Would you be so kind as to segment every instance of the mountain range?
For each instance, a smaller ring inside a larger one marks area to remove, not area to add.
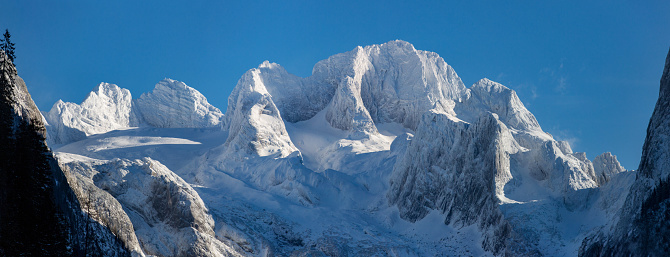
[[[278,64],[267,61],[243,74],[229,97],[226,113],[208,103],[204,95],[182,82],[164,78],[153,90],[134,99],[129,90],[107,83],[100,83],[81,104],[57,101],[49,111],[39,112],[10,62],[4,70],[8,117],[32,124],[46,150],[54,185],[69,185],[50,192],[56,204],[55,214],[72,235],[93,226],[84,239],[70,235],[65,243],[71,253],[100,253],[139,256],[557,256],[668,255],[670,251],[670,186],[668,179],[670,163],[670,52],[662,78],[659,97],[647,133],[639,169],[626,170],[612,153],[604,153],[589,161],[584,153],[574,152],[568,142],[556,140],[544,130],[514,91],[485,77],[467,88],[456,73],[438,54],[415,49],[410,43],[398,40],[359,48],[318,61],[309,77],[294,76]],[[6,199],[17,193],[6,188],[2,196]],[[16,124],[4,128],[17,133]],[[68,199],[65,205],[56,199]]]

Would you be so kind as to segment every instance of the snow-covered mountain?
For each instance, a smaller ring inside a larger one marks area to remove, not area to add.
[[[103,133],[114,130],[138,125],[138,120],[136,114],[132,109],[132,98],[129,90],[120,88],[113,84],[105,83],[101,83],[91,92],[81,104],[59,101],[55,103],[50,111],[43,114],[49,126],[48,133],[49,144],[61,144],[81,140],[91,135]]]
[[[58,101],[44,117],[48,124],[48,141],[56,153],[61,166],[77,179],[70,183],[75,192],[92,192],[96,210],[112,214],[97,219],[118,234],[127,247],[139,255],[184,256],[383,256],[528,255],[575,256],[604,229],[613,228],[621,210],[635,210],[635,200],[624,200],[649,191],[634,172],[625,170],[611,153],[603,153],[592,161],[544,131],[513,90],[484,78],[467,89],[454,70],[438,54],[415,49],[410,43],[398,40],[359,48],[317,62],[310,77],[303,78],[290,74],[278,64],[265,62],[243,74],[229,97],[226,115],[210,105],[202,94],[181,82],[166,79],[158,83],[153,91],[133,100],[129,91],[103,82],[80,105]],[[654,143],[645,143],[648,167],[660,167],[658,159],[669,160],[655,152]],[[646,171],[653,178],[662,177],[652,171]]]
[[[181,82],[169,79],[165,79],[156,85],[153,91],[148,93],[142,94],[139,99],[135,100],[134,105],[137,106],[137,111],[140,115],[140,121],[143,121],[152,126],[166,128],[197,128],[214,127],[220,124],[223,115],[219,109],[208,103],[206,98],[201,93]]]
[[[157,84],[152,92],[143,94],[139,99],[133,99],[129,90],[121,88],[114,84],[100,83],[86,98],[81,104],[59,101],[55,103],[50,111],[43,113],[48,129],[48,142],[52,145],[60,145],[84,139],[88,136],[105,133],[114,130],[145,125],[168,128],[201,128],[218,126],[223,115],[220,110],[208,103],[205,97],[196,90],[181,82],[169,79],[165,79]]]

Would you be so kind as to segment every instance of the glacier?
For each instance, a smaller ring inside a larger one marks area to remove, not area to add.
[[[134,100],[128,90],[103,82],[80,104],[57,102],[49,112],[42,112],[47,130],[47,141],[77,192],[95,191],[100,210],[114,210],[101,223],[126,236],[121,239],[138,255],[175,256],[508,256],[575,256],[587,250],[587,243],[608,236],[603,230],[614,229],[621,209],[633,209],[630,191],[649,191],[650,185],[638,181],[639,172],[623,168],[612,153],[604,153],[591,160],[543,130],[534,115],[525,107],[514,90],[484,77],[467,89],[452,67],[436,53],[419,50],[409,43],[399,40],[357,48],[316,63],[310,77],[293,76],[278,64],[267,61],[243,74],[230,95],[225,115],[200,93],[182,82],[164,78],[153,90]]]

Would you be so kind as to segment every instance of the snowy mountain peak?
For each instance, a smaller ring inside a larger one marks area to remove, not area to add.
[[[130,91],[121,88],[114,84],[104,82],[97,85],[81,104],[59,101],[55,104],[49,112],[43,114],[49,125],[48,131],[49,133],[48,140],[50,144],[60,144],[83,139],[86,136],[103,133],[113,130],[138,125],[138,119],[132,111],[132,97]]]
[[[508,92],[512,91],[512,90],[497,82],[490,80],[487,78],[483,78],[478,81],[473,85],[471,89],[480,88],[484,91],[490,92],[501,93],[504,91]]]
[[[541,131],[540,126],[533,114],[528,111],[518,97],[515,91],[508,88],[499,83],[484,78],[473,85],[469,90],[473,97],[472,101],[466,104],[466,110],[469,111],[480,109],[482,104],[485,109],[498,114],[503,122],[512,128],[519,130],[530,131]]]
[[[208,103],[207,99],[198,91],[182,82],[166,78],[157,84],[152,92],[142,94],[136,101],[137,108],[143,119],[148,124],[155,127],[194,128],[213,127],[219,125],[224,114],[217,108]]]
[[[411,50],[416,51],[412,43],[399,39],[395,39],[397,40],[394,40],[381,44],[383,46],[399,48]]]
[[[280,157],[285,157],[298,150],[291,141],[289,137],[279,111],[265,85],[266,79],[262,76],[269,73],[262,73],[262,68],[247,71],[233,90],[228,100],[228,111],[225,117],[224,128],[230,132],[226,142],[227,154],[234,156],[256,155],[261,156],[276,155]]]
[[[611,154],[610,152],[606,152],[596,157],[593,162],[594,171],[597,176],[597,181],[599,185],[603,185],[605,183],[609,182],[613,176],[619,173],[626,171],[624,167],[620,165],[618,161],[616,156]]]
[[[218,126],[221,122],[223,115],[219,109],[211,105],[201,93],[182,82],[165,78],[157,84],[152,92],[143,94],[139,99],[133,100],[130,91],[111,83],[101,83],[92,90],[81,104],[60,101],[56,102],[50,111],[43,114],[49,126],[48,131],[48,140],[50,145],[67,143],[83,139],[87,136],[104,133],[114,130],[145,125],[157,127],[188,128],[201,128]]]
[[[328,97],[333,97],[338,86],[347,84],[342,81],[347,77],[351,77],[354,84],[360,84],[360,99],[375,123],[385,123],[394,122],[402,124],[411,129],[416,129],[422,113],[432,108],[436,102],[446,100],[459,101],[464,96],[466,89],[461,80],[452,68],[436,53],[416,50],[412,45],[404,41],[392,41],[384,44],[359,47],[349,52],[334,55],[317,63],[314,67],[311,77],[305,79],[308,84],[316,85],[324,91],[319,94]]]
[[[93,90],[87,97],[85,101],[90,98],[98,97],[121,98],[125,97],[130,95],[130,91],[126,89],[118,87],[116,84],[106,83],[107,82],[102,82],[96,86]]]
[[[280,67],[282,66],[276,63],[268,61],[270,60],[265,60],[264,62],[260,64],[258,68],[261,69],[274,69],[278,68],[283,69],[283,67]]]

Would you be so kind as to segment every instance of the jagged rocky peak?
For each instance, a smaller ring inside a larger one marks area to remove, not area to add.
[[[90,135],[104,133],[113,130],[133,126],[137,126],[138,120],[135,114],[132,110],[132,97],[129,90],[121,88],[114,84],[104,83],[100,83],[85,99],[81,104],[59,101],[55,103],[51,110],[43,114],[49,125],[49,141],[58,144],[66,143],[82,139]]]
[[[142,115],[144,122],[155,127],[178,128],[194,128],[213,127],[219,125],[224,114],[217,108],[208,103],[207,99],[198,91],[182,82],[166,78],[158,83],[152,92],[144,93],[136,100],[137,108]]]
[[[484,235],[481,247],[498,255],[508,250],[512,233],[508,223],[504,220],[498,206],[504,194],[503,187],[511,179],[509,155],[518,152],[520,148],[513,138],[508,128],[498,119],[498,114],[486,113],[470,124],[459,120],[443,112],[432,110],[423,115],[421,123],[403,158],[395,165],[391,179],[391,185],[387,195],[391,204],[398,206],[401,217],[413,222],[421,219],[434,209],[446,215],[445,223],[463,226],[477,224]]]
[[[316,64],[314,68],[312,77],[316,80],[328,82],[335,85],[347,85],[343,81],[348,77],[360,88],[360,97],[372,120],[377,123],[398,122],[411,129],[416,129],[422,114],[433,107],[440,100],[460,101],[466,89],[461,80],[452,68],[436,53],[417,50],[408,42],[396,40],[384,44],[358,47],[352,51],[335,55]]]
[[[301,78],[291,74],[277,64],[266,61],[257,68],[250,70],[248,75],[243,76],[242,80],[249,79],[263,85],[264,91],[268,92],[284,120],[292,123],[310,119],[330,105],[329,112],[357,118],[370,119],[375,123],[396,122],[415,130],[422,114],[433,107],[440,101],[459,102],[466,91],[465,86],[452,68],[436,53],[417,50],[408,42],[396,40],[384,44],[358,47],[351,51],[334,55],[315,64],[311,77]],[[361,130],[360,126],[356,126],[350,121],[344,122],[333,115],[328,115],[328,122],[335,127],[355,132]],[[367,120],[363,129],[372,133],[376,130]]]
[[[465,117],[470,116],[479,112],[488,110],[499,115],[501,121],[511,128],[518,130],[529,131],[541,131],[541,127],[532,113],[526,109],[514,90],[510,89],[499,83],[498,83],[485,78],[480,80],[467,90],[467,97],[463,104],[457,106],[457,113],[464,115]]]
[[[597,177],[598,185],[602,185],[610,181],[612,176],[619,173],[626,171],[626,169],[622,166],[620,164],[616,156],[611,154],[609,151],[598,156],[594,159],[593,164],[594,171]]]
[[[56,102],[50,111],[42,114],[48,123],[48,141],[52,144],[64,144],[84,139],[89,135],[100,134],[119,129],[147,125],[155,127],[182,128],[202,128],[219,126],[224,114],[217,108],[211,105],[201,93],[182,82],[169,79],[164,79],[156,85],[153,91],[142,95],[139,99],[133,100],[130,91],[109,83],[101,83],[91,92],[81,104],[60,101]]]

